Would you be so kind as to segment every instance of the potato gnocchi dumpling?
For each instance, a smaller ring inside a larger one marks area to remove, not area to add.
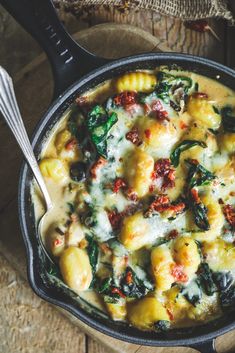
[[[41,172],[43,176],[56,182],[62,183],[66,181],[68,178],[68,170],[65,162],[60,160],[61,159],[49,158],[45,158],[40,161],[39,165]]]
[[[183,237],[178,237],[175,241],[173,247],[173,257],[176,262],[177,263],[183,266],[183,271],[190,277],[194,274],[195,274],[198,269],[200,262],[201,262],[197,244],[195,242],[191,237],[181,236]]]
[[[113,321],[122,321],[124,325],[131,325],[141,330],[164,331],[173,328],[203,324],[218,317],[235,306],[234,294],[235,290],[235,183],[235,95],[233,91],[217,82],[193,73],[162,67],[151,70],[144,69],[133,72],[127,72],[106,81],[77,97],[68,108],[42,148],[39,164],[54,206],[45,222],[43,233],[45,245],[58,267],[58,282],[62,281],[86,301],[106,313]],[[38,189],[32,187],[32,198],[34,202],[36,218],[40,218],[43,207]]]
[[[189,114],[193,117],[195,121],[200,123],[204,126],[211,129],[215,129],[215,130],[219,128],[221,123],[221,116],[215,110],[212,103],[209,102],[208,99],[202,98],[198,98],[190,97],[190,98],[187,105],[187,110]]]
[[[156,330],[158,321],[169,321],[169,317],[166,309],[159,300],[153,297],[147,297],[138,301],[128,304],[127,314],[129,320],[131,324],[141,329],[154,329],[154,325],[156,325]]]
[[[157,247],[152,250],[151,255],[151,261],[152,269],[156,284],[156,289],[160,291],[164,291],[168,290],[175,281],[175,280],[172,274],[172,266],[174,266],[174,262],[170,250],[167,246],[163,245]]]
[[[64,250],[59,260],[60,270],[65,283],[72,289],[76,292],[84,291],[88,289],[91,283],[92,279],[92,272],[91,267],[87,253],[83,250],[73,246],[71,246]]]
[[[116,84],[117,89],[118,93],[120,93],[124,91],[132,91],[145,92],[149,92],[153,90],[157,83],[156,76],[152,74],[150,74],[146,72],[132,72],[124,75],[118,78]]]
[[[136,193],[138,197],[142,197],[146,195],[149,191],[149,187],[152,182],[152,175],[154,168],[154,161],[153,157],[144,152],[139,149],[137,149],[132,153],[131,158],[129,156],[126,162],[126,178],[130,187]]]
[[[234,270],[235,268],[235,248],[234,244],[229,243],[219,238],[212,242],[204,241],[203,244],[202,251],[211,269],[215,271],[227,271]]]
[[[123,245],[129,250],[134,251],[139,249],[146,245],[148,242],[150,227],[147,221],[141,212],[138,212],[133,215],[129,216],[124,219],[120,234],[120,240]]]

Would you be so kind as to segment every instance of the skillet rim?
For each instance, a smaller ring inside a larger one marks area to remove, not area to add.
[[[89,316],[79,307],[73,308],[74,304],[67,304],[62,300],[52,296],[45,294],[43,290],[36,284],[33,263],[34,253],[32,244],[28,232],[26,219],[27,215],[25,211],[25,204],[30,201],[25,199],[25,191],[30,187],[26,183],[27,176],[29,169],[26,162],[23,161],[20,171],[18,190],[18,209],[21,232],[26,249],[28,279],[31,287],[36,294],[41,298],[52,304],[56,305],[66,310],[82,321],[98,331],[113,337],[128,342],[148,346],[187,346],[199,344],[203,342],[207,342],[235,328],[235,320],[231,323],[227,324],[208,333],[204,334],[195,335],[195,337],[183,338],[171,338],[167,337],[162,339],[148,338],[143,338],[135,337],[130,334],[119,333],[116,329],[106,325]],[[235,70],[213,61],[209,59],[187,54],[173,53],[145,53],[133,56],[130,56],[116,60],[92,71],[81,78],[72,85],[52,103],[35,126],[32,136],[30,140],[33,148],[33,150],[40,141],[39,137],[46,124],[50,121],[51,117],[79,88],[110,70],[120,68],[124,65],[136,63],[141,63],[145,61],[163,59],[174,63],[174,60],[181,60],[185,62],[193,64],[194,62],[205,66],[205,67],[215,69],[230,76],[235,80]]]

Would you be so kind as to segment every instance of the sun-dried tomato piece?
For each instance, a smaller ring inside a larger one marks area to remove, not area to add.
[[[234,230],[235,226],[235,208],[228,204],[223,207],[223,212],[225,217],[227,221]]]
[[[188,126],[185,122],[181,121],[179,123],[180,129],[184,129],[188,128]]]
[[[155,179],[159,178],[163,178],[163,181],[161,189],[164,190],[167,188],[171,188],[174,187],[175,183],[175,169],[172,167],[170,159],[162,159],[164,158],[160,159],[155,163],[154,169],[154,173],[152,174],[152,178]]]
[[[122,178],[118,178],[114,181],[113,190],[114,193],[118,193],[120,189],[126,187],[126,183]]]
[[[196,204],[199,204],[201,201],[200,196],[199,198],[198,189],[197,191],[195,188],[191,189],[191,192],[190,190],[192,198]]]
[[[99,169],[107,163],[107,160],[102,157],[99,157],[99,158],[92,166],[90,170],[90,173],[92,178],[96,178],[97,176],[97,170]]]
[[[136,104],[137,102],[137,93],[134,91],[125,91],[119,94],[120,95],[115,96],[113,100],[114,100],[115,105],[119,106],[123,106],[125,108],[130,105]]]
[[[151,106],[147,103],[146,102],[143,106],[145,114],[148,115],[152,110]]]
[[[138,196],[136,192],[131,188],[128,188],[126,192],[126,196],[128,200],[135,202],[138,200]]]
[[[144,133],[146,137],[146,138],[150,138],[151,136],[151,130],[150,129],[146,129],[144,132]]]
[[[67,142],[65,146],[65,149],[68,150],[73,150],[77,145],[77,140],[74,138],[73,138]]]
[[[177,214],[182,213],[186,206],[183,202],[181,202],[177,204],[171,204],[168,196],[166,195],[160,195],[151,203],[146,213],[145,212],[145,217],[150,217],[156,212],[161,213],[167,211],[171,211],[177,215]]]
[[[188,276],[183,271],[183,266],[178,264],[174,264],[171,269],[171,274],[177,282],[187,282],[188,280]]]
[[[123,292],[119,289],[115,287],[111,289],[111,291],[113,294],[117,294],[121,297],[124,298],[126,297],[124,293],[121,293]]]
[[[167,236],[168,239],[174,239],[178,237],[179,236],[179,232],[175,229],[171,231],[170,231]]]
[[[135,128],[131,129],[127,134],[126,132],[126,139],[130,141],[135,145],[138,146],[142,143],[139,136],[139,132],[137,128]]]
[[[151,107],[152,108],[152,112],[155,113],[156,118],[161,121],[167,120],[169,121],[168,113],[164,108],[160,100],[158,100],[154,102]]]
[[[111,225],[114,230],[116,230],[120,228],[122,223],[123,216],[122,213],[118,213],[117,211],[109,211],[108,213],[108,217]]]
[[[128,285],[132,283],[133,283],[133,275],[131,271],[128,271],[125,277],[127,285],[128,283]]]

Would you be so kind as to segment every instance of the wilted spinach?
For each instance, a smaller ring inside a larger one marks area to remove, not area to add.
[[[114,124],[118,121],[117,114],[113,111],[109,116],[107,113],[105,109],[100,105],[96,105],[88,114],[88,116],[86,122],[88,130],[90,134],[90,137],[95,146],[97,151],[99,155],[104,156],[102,157],[107,158],[107,139],[108,133]]]
[[[189,168],[187,180],[188,184],[188,188],[191,189],[197,186],[207,185],[208,184],[213,180],[217,177],[216,176],[205,168],[200,164],[191,159],[187,159],[186,162],[189,166]]]
[[[182,152],[186,150],[195,146],[199,146],[203,148],[206,148],[207,146],[203,141],[191,140],[184,140],[177,146],[171,154],[170,157],[171,162],[175,168],[176,167],[179,165],[180,155]]]
[[[208,210],[206,206],[201,202],[195,202],[195,200],[191,199],[191,207],[194,217],[195,222],[197,226],[201,229],[205,231],[210,229],[210,225],[208,219],[208,215],[207,217]]]
[[[198,273],[199,271],[199,278],[198,276],[201,285],[204,292],[209,296],[213,295],[217,290],[217,287],[213,279],[213,274],[207,263],[202,263],[199,268]]]
[[[196,306],[196,304],[200,303],[202,296],[202,292],[200,284],[200,281],[197,279],[189,283],[189,285],[185,287],[181,290],[181,294],[193,305]]]
[[[139,278],[137,276],[131,267],[127,267],[123,277],[121,281],[121,289],[122,291],[127,297],[132,298],[140,298],[146,295],[149,291],[153,290],[154,287],[150,280],[148,279],[146,274],[146,280],[142,280]]]
[[[192,79],[186,76],[177,75],[173,75],[169,73],[160,70],[157,74],[158,83],[155,89],[158,97],[162,99],[166,103],[170,103],[173,109],[177,111],[181,110],[180,101],[184,101],[189,91],[192,87],[193,83]]]
[[[167,331],[170,327],[170,321],[166,320],[160,320],[154,323],[154,329],[158,332],[162,332]]]
[[[233,114],[233,110],[232,106],[226,106],[221,109],[221,111],[222,121],[224,130],[227,132],[235,132],[235,116]]]
[[[88,242],[87,251],[89,258],[90,263],[92,270],[93,275],[93,279],[92,283],[93,285],[95,275],[97,268],[98,263],[99,251],[98,245],[96,241],[93,236],[87,235],[86,234],[86,239]]]

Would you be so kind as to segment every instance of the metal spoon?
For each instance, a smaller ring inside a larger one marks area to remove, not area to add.
[[[42,228],[43,222],[46,216],[49,211],[53,206],[52,202],[36,160],[24,125],[15,96],[12,79],[6,71],[0,65],[0,111],[13,134],[22,151],[27,162],[32,171],[44,197],[45,202],[46,206],[46,211],[43,216],[39,219],[37,230],[38,236],[38,240],[40,245],[43,249],[49,260],[53,263],[53,261],[50,256],[44,245],[42,238]]]

